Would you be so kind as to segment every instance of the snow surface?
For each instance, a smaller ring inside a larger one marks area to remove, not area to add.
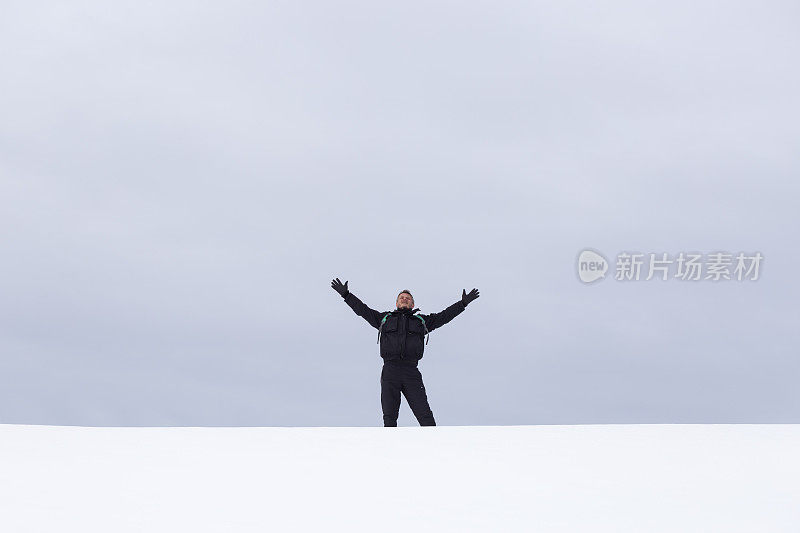
[[[800,532],[800,425],[689,425],[474,426],[404,427],[124,428],[0,425],[0,530],[9,532],[248,531],[425,531],[726,532]]]

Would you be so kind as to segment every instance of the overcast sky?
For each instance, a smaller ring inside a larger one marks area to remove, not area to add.
[[[410,289],[423,313],[439,312],[475,286],[482,295],[451,323],[432,333],[420,366],[438,425],[800,422],[798,272],[800,137],[800,10],[795,2],[276,2],[18,2],[3,2],[0,40],[0,423],[93,425],[382,426],[376,332],[329,287],[333,276],[349,281],[350,290],[376,310],[390,310],[400,289]],[[764,257],[758,281],[603,280],[585,285],[576,276],[576,255],[588,246],[613,259],[621,251],[761,253]],[[404,399],[399,425],[417,425]]]

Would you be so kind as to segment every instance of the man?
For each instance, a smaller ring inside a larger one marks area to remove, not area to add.
[[[355,312],[378,330],[378,340],[380,344],[380,354],[384,361],[381,376],[381,402],[385,427],[396,427],[402,392],[421,426],[436,426],[435,421],[428,402],[421,374],[417,367],[424,350],[423,337],[431,331],[449,322],[464,310],[469,303],[479,297],[479,292],[474,287],[469,294],[463,289],[461,299],[441,312],[427,315],[415,313],[420,310],[414,307],[414,298],[408,290],[401,291],[396,300],[396,311],[380,312],[370,308],[348,290],[347,280],[344,284],[337,278],[332,281],[332,286]]]

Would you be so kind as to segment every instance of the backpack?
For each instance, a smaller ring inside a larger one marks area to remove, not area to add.
[[[427,345],[429,338],[429,332],[427,326],[423,317],[419,315],[415,314],[411,317],[415,317],[421,320],[424,328],[426,338],[425,345]],[[377,343],[379,343],[383,325],[387,319],[393,312],[388,312],[383,318],[378,329],[378,338]]]

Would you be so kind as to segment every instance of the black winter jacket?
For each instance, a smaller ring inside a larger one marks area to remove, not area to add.
[[[361,316],[373,327],[380,330],[380,355],[385,360],[402,360],[414,363],[423,357],[425,333],[433,330],[446,324],[466,309],[461,299],[440,312],[426,315],[421,313],[414,316],[419,309],[397,309],[393,311],[380,312],[370,308],[354,295],[348,292],[344,299],[357,315]],[[386,319],[381,328],[381,322]],[[419,320],[420,315],[424,321]]]

